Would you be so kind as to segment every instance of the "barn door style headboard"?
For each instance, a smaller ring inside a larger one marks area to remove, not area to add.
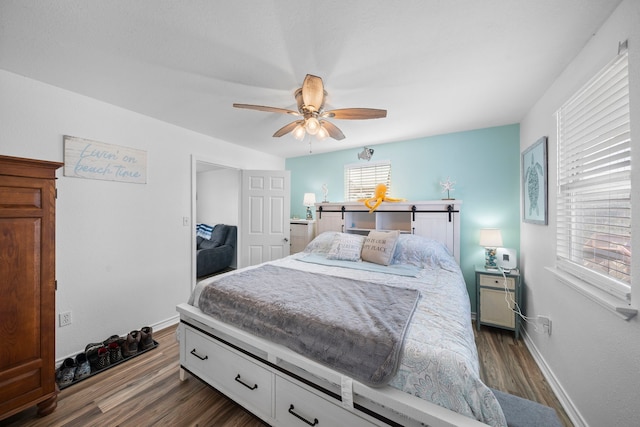
[[[374,212],[370,212],[362,203],[356,202],[328,203],[316,203],[317,234],[327,231],[336,231],[348,233],[365,234],[372,230],[399,230],[403,233],[410,233],[430,238],[443,243],[460,264],[460,207],[463,201],[450,199],[446,200],[412,202],[382,203]]]

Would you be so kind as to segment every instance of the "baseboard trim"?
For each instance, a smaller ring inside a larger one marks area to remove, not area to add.
[[[523,340],[530,353],[561,404],[567,415],[571,420],[575,427],[589,427],[586,421],[582,416],[560,383],[531,338],[525,328],[521,328],[521,332]]]
[[[173,316],[164,320],[153,325],[152,326],[154,331],[159,331],[168,327],[176,325],[179,323],[179,314],[177,314]]]

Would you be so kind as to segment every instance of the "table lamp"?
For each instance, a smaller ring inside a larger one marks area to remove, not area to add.
[[[485,247],[485,269],[497,271],[498,270],[496,262],[496,249],[503,245],[501,233],[500,229],[480,229],[480,245]]]
[[[307,208],[306,211],[306,218],[307,220],[311,220],[313,219],[312,214],[311,207],[315,205],[316,202],[315,193],[304,193],[303,204]]]

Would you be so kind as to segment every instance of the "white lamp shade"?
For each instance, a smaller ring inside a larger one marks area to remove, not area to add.
[[[500,229],[481,229],[480,232],[480,243],[479,241],[480,246],[493,248],[502,247],[503,243]]]
[[[304,193],[303,204],[305,206],[310,207],[315,205],[316,201],[315,193]]]

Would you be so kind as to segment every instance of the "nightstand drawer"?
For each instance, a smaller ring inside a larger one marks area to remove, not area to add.
[[[489,275],[479,274],[479,283],[481,287],[485,287],[504,288],[505,286],[505,278],[501,276]],[[515,279],[511,277],[506,277],[506,285],[507,289],[511,290],[515,290]]]

